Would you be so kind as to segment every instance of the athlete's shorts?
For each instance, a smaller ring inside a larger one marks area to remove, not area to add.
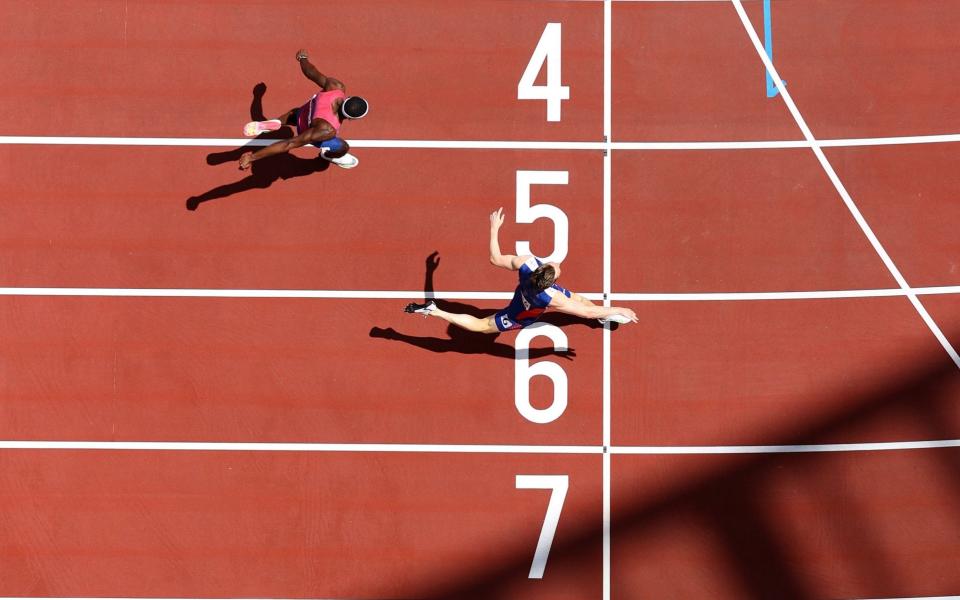
[[[345,144],[344,140],[338,137],[334,137],[318,144],[314,143],[313,145],[321,149],[326,148],[328,152],[336,154],[345,150]]]
[[[541,315],[546,311],[546,307],[540,308],[532,308],[511,316],[511,312],[515,312],[512,305],[494,314],[495,325],[500,332],[524,328],[538,321]],[[556,286],[566,297],[570,298],[572,295],[570,291],[560,287]]]
[[[524,322],[521,322],[511,319],[509,315],[509,309],[503,309],[493,316],[497,329],[501,332],[522,328],[534,323],[537,319],[529,319]]]

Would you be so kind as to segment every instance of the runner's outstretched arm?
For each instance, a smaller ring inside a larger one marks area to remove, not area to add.
[[[602,319],[607,318],[613,315],[621,315],[635,322],[639,321],[637,316],[633,310],[628,308],[612,307],[605,307],[593,304],[586,304],[582,302],[568,298],[563,293],[551,293],[551,298],[550,307],[565,313],[587,319]]]
[[[507,255],[501,254],[498,239],[499,230],[504,220],[503,211],[502,207],[490,214],[490,254],[489,261],[495,266],[514,271],[518,270],[525,261],[531,257],[528,256],[520,257],[512,255]]]
[[[306,49],[300,49],[297,53],[297,59],[303,74],[325,91],[329,91],[335,89],[345,90],[344,84],[340,81],[334,78],[324,75],[310,62]]]

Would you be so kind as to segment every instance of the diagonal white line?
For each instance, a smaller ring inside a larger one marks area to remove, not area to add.
[[[747,33],[787,107],[816,156],[825,172],[850,212],[902,290],[910,290],[909,285],[876,236],[840,180],[802,116],[766,52],[742,5],[741,0],[731,0]],[[947,339],[915,294],[907,292],[907,296],[923,320],[959,369],[960,367],[960,356]]]

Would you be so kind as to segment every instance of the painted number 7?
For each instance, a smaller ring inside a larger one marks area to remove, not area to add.
[[[561,85],[561,23],[548,23],[545,28],[537,45],[524,71],[518,84],[517,98],[521,100],[547,100],[547,120],[551,122],[561,121],[561,101],[570,99],[570,87]],[[546,86],[535,85],[536,79],[543,67],[546,62]]]
[[[551,493],[545,517],[529,574],[530,579],[542,579],[547,560],[558,524],[569,483],[569,477],[565,475],[516,475],[516,489],[550,489]]]

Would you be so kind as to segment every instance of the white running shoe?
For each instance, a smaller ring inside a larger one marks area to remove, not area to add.
[[[335,158],[326,157],[327,149],[323,148],[320,153],[320,156],[326,160],[344,169],[352,169],[359,165],[359,159],[349,153],[347,153],[342,156]]]
[[[633,321],[628,317],[617,314],[615,314],[605,318],[598,319],[599,322],[604,325],[609,322],[613,322],[623,324],[631,323]]]

